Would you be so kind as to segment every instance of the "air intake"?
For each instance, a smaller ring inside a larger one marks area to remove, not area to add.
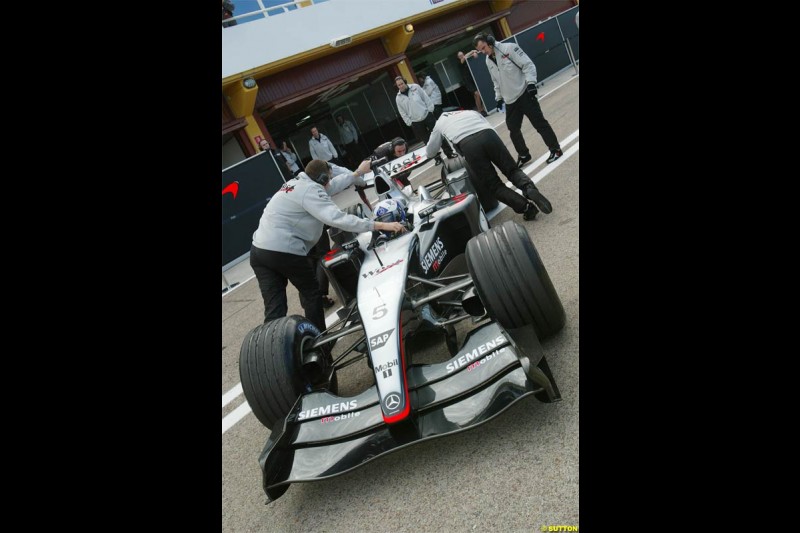
[[[334,39],[329,43],[333,47],[338,47],[349,44],[353,41],[351,36],[341,36],[343,37],[338,37]]]

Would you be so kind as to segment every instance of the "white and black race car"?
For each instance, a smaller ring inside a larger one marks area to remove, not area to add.
[[[463,169],[446,175],[443,168],[443,181],[432,186],[421,186],[411,195],[402,192],[387,174],[376,170],[375,187],[381,201],[374,210],[377,218],[404,222],[408,232],[394,236],[375,232],[355,234],[330,230],[336,246],[322,261],[343,306],[335,323],[322,332],[302,316],[289,316],[260,325],[246,335],[240,353],[240,375],[244,394],[257,419],[272,431],[258,460],[263,473],[263,487],[270,502],[283,494],[291,483],[319,480],[342,474],[382,455],[417,442],[472,428],[494,417],[520,399],[532,394],[545,403],[561,399],[539,341],[554,335],[564,327],[565,311],[545,268],[525,228],[512,220],[492,229]],[[337,395],[337,370],[363,359],[373,371],[374,383],[360,393],[347,397]],[[439,331],[450,355],[446,360],[432,364],[414,364],[413,341],[416,334]],[[459,343],[453,324],[468,320],[475,326]],[[346,337],[355,339],[335,358],[331,355],[333,344]],[[447,161],[449,171],[460,165]]]

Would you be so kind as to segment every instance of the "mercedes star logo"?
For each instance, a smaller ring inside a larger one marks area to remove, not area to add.
[[[397,394],[393,393],[386,397],[385,404],[386,408],[390,410],[397,408],[400,404],[400,398]]]

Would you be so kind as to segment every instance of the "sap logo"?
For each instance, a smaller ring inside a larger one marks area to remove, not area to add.
[[[307,418],[311,418],[324,415],[329,415],[332,413],[338,413],[343,412],[357,408],[357,400],[355,399],[349,401],[325,406],[323,407],[316,407],[312,409],[300,412],[296,420],[302,420]]]
[[[386,344],[387,341],[393,332],[394,328],[374,336],[370,338],[370,348],[376,349],[381,347]]]

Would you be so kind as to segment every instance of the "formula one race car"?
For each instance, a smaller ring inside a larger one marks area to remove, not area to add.
[[[471,193],[466,179],[443,180],[407,196],[386,173],[378,171],[374,180],[380,202],[373,208],[377,220],[402,222],[409,231],[402,234],[330,232],[336,246],[322,261],[343,306],[335,323],[322,333],[304,317],[293,315],[261,324],[246,335],[240,353],[240,375],[244,394],[257,419],[272,431],[259,458],[268,502],[282,496],[291,483],[319,480],[342,474],[382,455],[415,443],[474,427],[494,417],[525,396],[532,395],[544,403],[561,399],[539,342],[559,332],[565,323],[565,311],[539,256],[524,227],[511,220],[491,229],[475,194]],[[375,383],[354,396],[338,396],[337,371],[363,359],[373,372]],[[441,334],[450,357],[435,364],[414,364],[414,339],[424,332]],[[334,359],[331,346],[348,336],[355,339]],[[459,344],[454,324],[474,326]]]

